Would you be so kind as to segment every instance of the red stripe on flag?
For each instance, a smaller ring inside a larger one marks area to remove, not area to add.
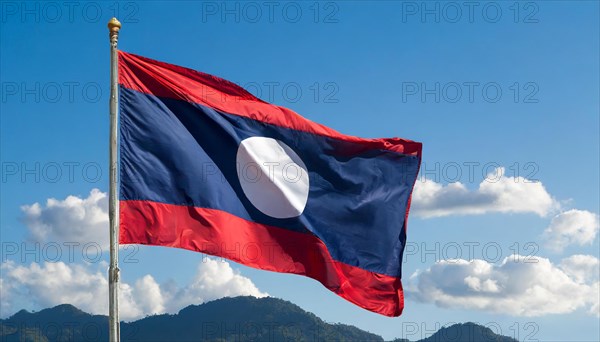
[[[174,247],[186,249],[226,258],[251,267],[278,272],[298,274],[312,278],[322,283],[325,287],[351,302],[368,310],[388,316],[399,316],[405,306],[401,279],[368,271],[333,260],[324,243],[314,235],[296,232],[249,221],[219,210],[182,206],[146,201],[120,201],[120,244],[141,244]]]
[[[334,138],[340,140],[363,144],[367,149],[376,149],[389,150],[408,155],[421,156],[422,143],[399,138],[366,139],[342,134],[334,130],[306,119],[292,111],[286,108],[267,103],[257,98],[241,87],[221,78],[179,66],[120,51],[119,52],[119,84],[129,89],[156,96],[176,99],[207,106],[226,113],[246,117],[274,125]]]

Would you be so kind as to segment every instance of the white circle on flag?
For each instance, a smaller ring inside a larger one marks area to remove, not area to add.
[[[248,199],[258,210],[267,215],[276,218],[290,218],[299,216],[303,211],[307,203],[309,191],[309,180],[307,168],[298,155],[288,146],[279,140],[263,137],[250,137],[242,141],[237,149],[236,164],[238,177],[244,193]]]

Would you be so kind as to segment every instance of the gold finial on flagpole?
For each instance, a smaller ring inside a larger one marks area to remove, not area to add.
[[[112,44],[116,44],[116,42],[118,38],[119,31],[121,27],[121,24],[117,18],[113,17],[114,18],[110,19],[107,25],[109,30],[109,35],[111,43]]]
[[[112,32],[118,33],[119,29],[121,28],[121,24],[117,18],[113,17],[114,18],[110,19],[107,26],[108,26],[109,30],[112,34]]]

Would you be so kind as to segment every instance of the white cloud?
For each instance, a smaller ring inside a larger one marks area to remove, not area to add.
[[[597,282],[600,277],[600,260],[594,256],[588,255],[574,255],[562,260],[559,266],[566,274],[579,283],[584,283]]]
[[[75,196],[68,196],[64,201],[51,198],[47,200],[45,206],[35,203],[31,205],[27,205],[20,207],[24,214],[23,221],[27,226],[32,239],[38,242],[77,242],[83,244],[94,242],[104,248],[108,246],[108,203],[107,194],[102,192],[94,188],[86,199]]]
[[[259,297],[266,295],[259,291],[249,278],[244,277],[235,272],[228,264],[208,258],[208,262],[200,264],[196,275],[190,284],[183,288],[176,290],[165,291],[167,295],[166,301],[168,304],[167,310],[174,313],[177,309],[193,303],[203,302],[217,298],[236,296],[242,294],[247,294]]]
[[[569,245],[576,244],[581,246],[592,243],[595,239],[600,229],[599,216],[589,211],[572,209],[559,214],[553,218],[548,228],[544,231],[543,236],[547,246],[553,250],[560,252]]]
[[[463,184],[459,182],[443,185],[428,179],[419,179],[416,183],[411,206],[411,211],[417,215],[426,218],[453,215],[473,215],[491,213],[533,213],[544,217],[559,208],[559,204],[546,190],[541,182],[528,180],[522,177],[506,177],[504,168],[498,168],[490,174],[479,185],[478,189],[470,190]]]
[[[411,298],[424,302],[430,302],[442,307],[473,309],[518,316],[539,316],[549,314],[569,313],[582,308],[598,315],[598,299],[600,288],[597,273],[598,258],[591,256],[573,256],[564,260],[559,266],[553,265],[548,259],[540,257],[525,257],[515,255],[505,258],[500,265],[491,264],[483,260],[448,260],[438,262],[425,271],[417,271],[410,278],[406,286],[407,298]],[[581,273],[585,270],[591,270],[595,267],[595,276],[586,276]]]
[[[105,273],[106,263],[100,263],[95,270],[91,269],[95,265],[69,265],[62,262],[38,264],[34,262],[28,266],[19,265],[11,261],[1,263],[2,278],[0,280],[0,293],[2,297],[2,315],[13,313],[23,307],[17,307],[24,302],[35,308],[44,308],[65,303],[69,303],[89,313],[106,315],[108,311],[108,281]],[[133,285],[121,282],[119,293],[121,319],[131,320],[153,314],[174,313],[186,306],[229,296],[247,295],[262,297],[268,295],[259,290],[250,280],[232,269],[229,263],[207,258],[205,262],[199,264],[196,275],[191,283],[181,288],[172,282],[160,286],[150,274],[136,280]]]

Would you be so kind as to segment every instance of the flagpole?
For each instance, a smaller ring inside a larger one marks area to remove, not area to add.
[[[118,236],[119,222],[118,209],[119,205],[117,191],[117,132],[118,124],[117,115],[118,107],[118,59],[117,48],[118,36],[121,24],[114,16],[108,23],[110,42],[110,102],[109,106],[110,110],[109,166],[109,214],[110,236],[110,253],[109,276],[109,342],[120,342],[120,332],[118,302],[119,277],[118,258]]]

